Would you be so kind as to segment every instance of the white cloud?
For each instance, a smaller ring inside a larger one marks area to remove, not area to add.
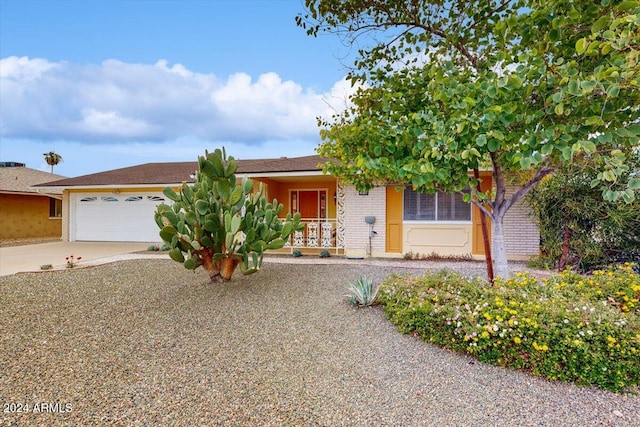
[[[304,92],[301,86],[291,81],[283,82],[277,74],[273,73],[262,74],[254,83],[249,75],[242,73],[238,73],[229,77],[224,86],[211,94],[211,101],[221,115],[229,133],[226,137],[232,137],[234,132],[239,132],[246,139],[259,139],[265,136],[286,139],[294,138],[298,136],[307,136],[311,132],[317,133],[315,117],[326,112],[326,106],[322,101],[322,95],[311,92]]]
[[[84,128],[87,132],[91,132],[96,134],[113,135],[118,135],[130,138],[135,137],[141,137],[149,133],[151,127],[145,121],[123,117],[116,111],[98,111],[92,108],[89,108],[82,111],[82,121],[80,125],[80,131]]]
[[[0,60],[0,78],[16,80],[29,81],[39,78],[44,73],[53,68],[57,67],[58,65],[51,63],[44,59],[34,58],[36,59],[30,59],[27,57],[8,57],[8,58]]]
[[[0,136],[18,139],[47,141],[58,140],[77,141],[81,143],[106,144],[136,141],[141,143],[171,141],[182,138],[204,141],[231,141],[242,144],[256,144],[267,141],[281,141],[318,140],[317,116],[328,117],[345,107],[347,97],[352,90],[347,82],[337,82],[332,90],[324,94],[305,89],[293,81],[284,81],[275,73],[262,74],[255,79],[244,73],[233,74],[224,80],[215,75],[192,72],[180,64],[169,65],[165,59],[152,64],[135,64],[110,59],[98,65],[82,65],[36,58],[10,57],[0,60],[0,94],[3,104],[0,114]]]

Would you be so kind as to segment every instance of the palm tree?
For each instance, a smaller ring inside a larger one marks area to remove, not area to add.
[[[62,156],[58,154],[53,151],[51,151],[47,153],[43,153],[46,163],[51,166],[51,173],[53,173],[53,167],[63,161],[63,160]]]

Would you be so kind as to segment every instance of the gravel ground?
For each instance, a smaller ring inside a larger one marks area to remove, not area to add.
[[[170,260],[126,260],[92,268],[0,276],[1,305],[0,374],[0,425],[147,426],[195,425],[212,426],[640,426],[640,395],[617,394],[560,383],[554,383],[522,373],[483,364],[398,333],[380,308],[352,310],[345,301],[346,286],[363,273],[379,281],[395,268],[387,265],[343,264],[321,265],[268,262],[260,273],[249,276],[236,275],[231,283],[211,284],[201,269],[192,274]],[[455,263],[450,265],[471,274],[482,271],[482,263]]]

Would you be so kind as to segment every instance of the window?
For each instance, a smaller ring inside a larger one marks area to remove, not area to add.
[[[429,194],[419,193],[407,187],[404,192],[404,220],[409,221],[471,221],[471,205],[462,201],[462,195],[458,193],[451,194],[440,192],[433,194]]]
[[[58,218],[62,217],[62,200],[57,199],[53,198],[49,198],[49,217],[54,218]]]
[[[125,199],[125,202],[133,202],[142,201],[143,199],[143,197],[141,196],[130,196]]]
[[[111,196],[104,196],[100,198],[102,199],[100,200],[107,202],[117,202],[118,200],[118,198]]]

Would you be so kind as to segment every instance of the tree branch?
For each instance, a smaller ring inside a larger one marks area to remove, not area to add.
[[[477,207],[483,212],[492,220],[493,220],[493,216],[492,211],[489,210],[481,201],[472,199],[471,203],[475,206]]]
[[[550,166],[543,166],[537,170],[533,177],[519,188],[506,202],[505,207],[507,211],[511,206],[516,203],[520,200],[540,181],[546,176],[554,172],[558,168]]]

